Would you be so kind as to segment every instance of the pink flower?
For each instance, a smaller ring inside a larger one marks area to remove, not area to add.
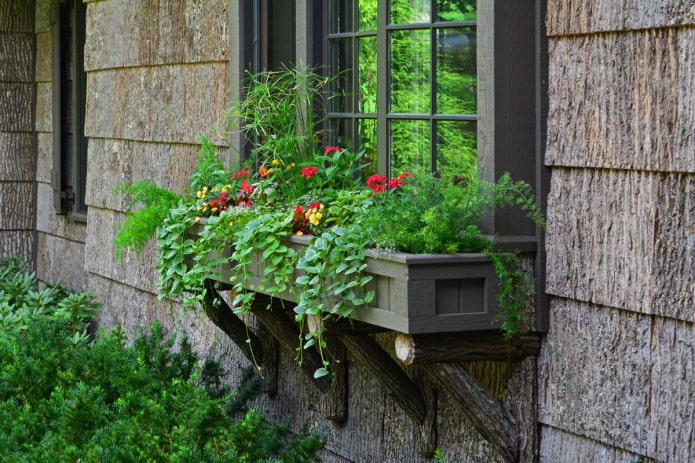
[[[327,155],[342,151],[342,148],[341,148],[337,146],[326,146],[325,149],[324,153]]]
[[[309,179],[314,175],[318,173],[318,169],[316,167],[312,166],[307,166],[301,169],[301,174],[304,178]]]

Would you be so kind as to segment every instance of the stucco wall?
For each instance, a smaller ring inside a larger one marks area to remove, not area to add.
[[[550,45],[548,140],[546,162],[553,167],[548,209],[547,262],[548,271],[547,292],[553,295],[548,338],[539,361],[539,419],[541,423],[541,461],[629,461],[644,456],[670,462],[694,461],[695,449],[695,223],[695,8],[691,1],[663,0],[646,2],[637,0],[591,1],[550,0],[548,10]]]
[[[18,2],[14,0],[0,0],[0,257],[19,255],[24,256],[27,261],[31,261],[35,245],[32,231],[34,224],[33,191],[33,175],[34,169],[33,148],[34,144],[32,103],[34,98],[33,75],[34,57],[33,10],[30,2]]]

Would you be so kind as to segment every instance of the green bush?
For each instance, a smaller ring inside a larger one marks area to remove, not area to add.
[[[222,382],[223,370],[217,362],[208,360],[199,367],[199,359],[185,337],[175,347],[175,337],[167,335],[160,325],[153,325],[149,333],[142,333],[129,347],[122,331],[107,332],[95,341],[73,342],[75,322],[65,314],[80,312],[84,295],[65,295],[62,299],[31,289],[34,276],[21,273],[22,266],[0,262],[0,274],[13,281],[1,289],[3,304],[18,315],[12,329],[0,329],[0,461],[20,462],[49,461],[115,462],[128,461],[215,462],[300,462],[317,461],[316,453],[324,446],[323,433],[304,430],[298,434],[291,434],[287,426],[267,423],[261,410],[247,408],[247,402],[258,394],[261,384],[249,369],[238,391],[233,392]],[[26,300],[50,300],[50,306],[33,307],[48,316],[33,316]],[[26,290],[23,294],[6,292],[7,287],[18,289],[22,284]],[[19,310],[13,303],[22,300]]]

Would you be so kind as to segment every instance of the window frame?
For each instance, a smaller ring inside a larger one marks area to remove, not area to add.
[[[80,0],[54,0],[51,11],[52,33],[52,95],[53,167],[51,177],[54,207],[57,214],[68,214],[72,220],[87,222],[87,208],[85,195],[86,187],[88,141],[84,133],[86,102],[86,73],[84,67],[84,49],[86,29],[86,5]],[[64,116],[67,112],[70,117],[64,125]],[[67,142],[69,133],[72,143]],[[69,52],[69,59],[64,55]]]

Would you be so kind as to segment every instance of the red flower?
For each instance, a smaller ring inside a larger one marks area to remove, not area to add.
[[[316,167],[312,166],[307,166],[301,169],[301,174],[304,178],[309,179],[314,175],[318,173],[318,169]]]
[[[249,194],[253,192],[253,186],[251,186],[247,180],[243,180],[241,184],[241,188],[244,192]]]
[[[217,200],[212,200],[208,202],[211,209],[212,208],[218,207],[219,203]]]
[[[321,207],[321,203],[319,202],[313,202],[309,205],[309,209],[319,209]]]
[[[402,181],[400,177],[398,178],[390,179],[388,183],[388,187],[391,188],[396,188],[403,185],[404,184],[403,179]]]
[[[295,209],[294,213],[297,214],[303,214],[304,212],[303,207],[300,205],[298,205]]]
[[[415,176],[411,173],[407,171],[405,172],[403,172],[399,177],[400,180],[403,180],[408,177],[413,177]]]
[[[342,148],[341,148],[337,146],[326,146],[325,149],[324,153],[327,155],[342,151]]]
[[[266,168],[265,166],[261,166],[259,171],[259,175],[263,178],[267,177],[270,169]]]
[[[231,174],[230,178],[232,179],[247,178],[250,176],[251,170],[251,166],[247,166],[247,167]]]
[[[367,179],[366,184],[367,187],[371,188],[374,193],[379,193],[385,191],[386,183],[387,178],[385,176],[378,174],[374,174]]]

